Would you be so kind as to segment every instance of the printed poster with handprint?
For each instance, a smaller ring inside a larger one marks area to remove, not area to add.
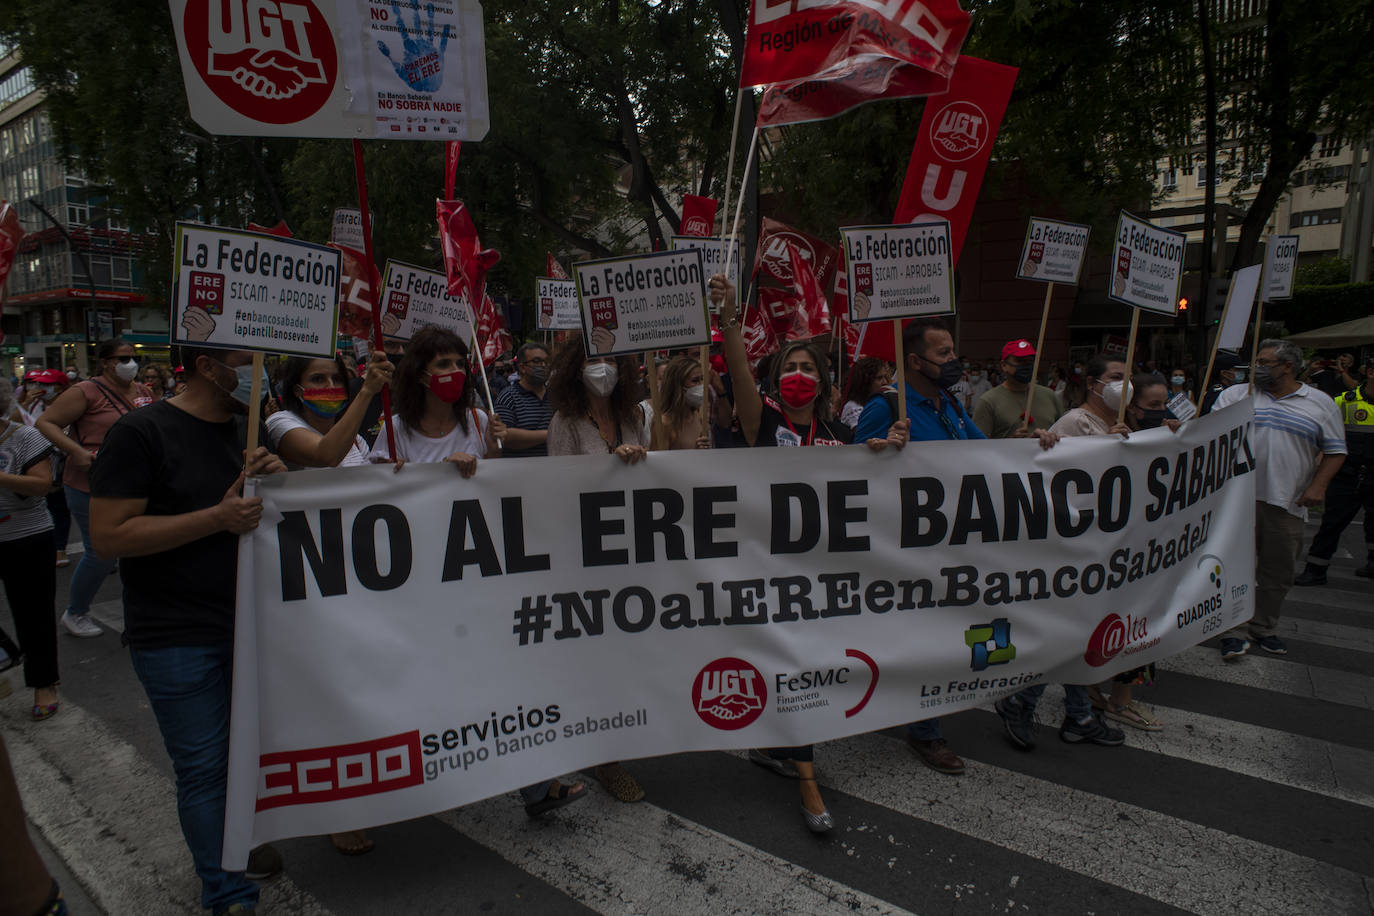
[[[231,135],[468,140],[480,140],[489,128],[482,10],[478,0],[169,0],[191,112],[195,121],[213,133]]]

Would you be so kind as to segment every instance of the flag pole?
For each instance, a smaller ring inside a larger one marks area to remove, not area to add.
[[[759,136],[759,131],[756,125],[753,131],[744,169],[744,176],[732,223],[731,231],[728,237],[723,237],[723,242],[726,247],[723,273],[728,278],[734,251],[733,243],[738,233],[739,224],[742,216],[743,202],[745,197],[744,190],[753,162]]]
[[[1025,410],[1023,414],[1023,421],[1028,431],[1031,420],[1032,402],[1035,384],[1039,376],[1039,369],[1043,344],[1050,312],[1052,295],[1054,290],[1054,282],[1049,282],[1047,288],[1034,357],[1032,378],[1027,391]]]
[[[729,214],[729,203],[739,125],[742,111],[742,98],[745,90],[737,86],[735,110],[733,120],[732,131],[727,162],[727,173],[724,186],[721,214],[722,220],[722,245],[724,245],[724,220]],[[711,230],[714,234],[714,225]]]
[[[1133,363],[1136,338],[1141,310],[1137,307],[1133,307],[1133,313],[1126,357],[1126,376],[1123,381],[1121,402],[1119,406],[1117,420],[1118,425],[1123,423],[1130,392],[1130,381],[1133,375]]]
[[[364,165],[363,151],[360,139],[353,139],[352,144],[357,188],[369,282],[367,298],[372,317],[374,350],[385,352],[377,291],[378,284]],[[391,406],[389,381],[381,389],[382,410],[389,455],[396,461],[396,449]]]
[[[902,336],[902,322],[900,318],[892,320],[894,343],[894,355],[896,359],[896,379],[898,391],[897,403],[898,407],[898,421],[907,420],[905,397],[906,381],[904,344]]]

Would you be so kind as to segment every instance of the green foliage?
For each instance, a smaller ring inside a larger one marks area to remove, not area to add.
[[[1337,257],[1330,257],[1298,265],[1295,275],[1295,288],[1321,286],[1335,286],[1347,284],[1350,278],[1351,264],[1349,260]]]
[[[1289,333],[1296,333],[1356,319],[1374,313],[1374,283],[1365,282],[1320,286],[1295,286],[1292,299],[1266,305],[1265,317],[1282,320]]]

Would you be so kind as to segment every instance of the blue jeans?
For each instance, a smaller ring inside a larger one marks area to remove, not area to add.
[[[76,520],[81,534],[83,553],[71,580],[66,612],[75,616],[89,613],[91,603],[103,583],[114,567],[114,561],[107,561],[99,557],[91,547],[89,513],[90,497],[87,493],[66,485],[65,490],[67,505],[71,514]]]
[[[1065,693],[1065,707],[1066,717],[1079,722],[1086,720],[1092,716],[1091,702],[1085,686],[1065,684],[1063,686]],[[1014,695],[1013,699],[1033,711],[1036,707],[1047,686],[1043,683],[1031,686]]]
[[[177,807],[182,831],[202,884],[202,905],[219,914],[235,903],[255,906],[260,890],[240,872],[227,872],[221,868],[226,796],[233,649],[231,643],[203,646],[131,650],[132,665],[147,694],[175,772],[177,789]]]
[[[941,739],[942,735],[939,717],[907,724],[908,735],[914,740],[923,741],[931,741]]]

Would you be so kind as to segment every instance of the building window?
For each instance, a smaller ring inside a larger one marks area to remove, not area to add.
[[[1321,139],[1320,145],[1318,153],[1319,158],[1331,158],[1338,155],[1343,145],[1340,138],[1336,135],[1332,134],[1328,134]]]
[[[89,209],[85,205],[75,204],[69,204],[67,208],[67,222],[69,227],[84,226],[89,220]]]
[[[1342,212],[1340,208],[1326,208],[1328,209],[1293,212],[1290,217],[1290,228],[1311,227],[1325,225],[1340,224],[1342,217]]]
[[[29,94],[35,90],[31,70],[25,67],[0,80],[0,108],[3,108]]]
[[[1206,178],[1207,170],[1205,164],[1199,164],[1197,168],[1197,176],[1196,183],[1198,188],[1202,188],[1206,186]],[[1220,178],[1218,177],[1213,180],[1213,186],[1220,185]]]

